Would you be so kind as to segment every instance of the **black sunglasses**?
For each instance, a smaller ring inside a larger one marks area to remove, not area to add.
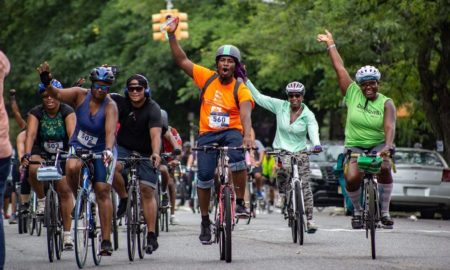
[[[290,98],[294,98],[292,97],[298,98],[302,96],[301,94],[289,94],[288,97]]]
[[[140,92],[144,90],[144,87],[140,86],[136,86],[132,87],[128,87],[128,91],[131,92]]]

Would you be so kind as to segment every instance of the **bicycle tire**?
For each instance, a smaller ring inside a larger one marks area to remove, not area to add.
[[[165,231],[168,232],[169,232],[169,212],[170,212],[167,208],[164,214],[165,227]]]
[[[136,222],[137,222],[135,214],[136,206],[135,207],[136,198],[136,194],[135,187],[132,186],[129,188],[127,206],[126,210],[127,218],[127,249],[128,257],[130,261],[134,261],[136,245]]]
[[[225,261],[229,264],[232,260],[232,220],[231,197],[231,191],[230,187],[226,187],[223,189],[224,195],[223,197],[224,201],[224,220],[225,246]]]
[[[84,266],[86,261],[88,248],[89,248],[89,221],[87,215],[88,211],[87,210],[88,204],[86,191],[82,189],[78,193],[76,202],[75,206],[74,229],[75,254],[77,265],[81,270]]]
[[[297,234],[298,228],[298,222],[293,213],[294,212],[293,201],[292,199],[294,194],[293,195],[294,191],[291,190],[290,193],[289,198],[286,198],[289,200],[288,205],[288,209],[286,210],[288,213],[288,223],[290,224],[292,237],[293,243],[297,243],[298,237],[298,232]]]
[[[36,234],[37,236],[41,236],[42,229],[42,225],[43,221],[42,217],[37,217],[36,220]]]
[[[31,194],[29,210],[29,217],[27,220],[27,229],[29,234],[33,236],[34,232],[36,225],[35,206],[37,204],[36,197],[35,193],[32,190]]]
[[[58,230],[54,235],[55,247],[55,251],[56,259],[58,260],[62,259],[61,258],[63,247],[62,230]]]
[[[375,189],[374,185],[372,181],[369,181],[368,189],[369,211],[369,215],[368,213],[369,219],[370,240],[371,242],[371,253],[372,259],[376,259],[376,245],[375,241],[376,223],[376,198]]]
[[[113,240],[114,250],[117,250],[119,247],[119,236],[118,227],[117,208],[117,197],[112,188],[111,191],[111,197],[113,209],[112,226]]]
[[[96,208],[96,204],[93,202],[91,202],[91,212],[90,214],[94,220],[92,226],[93,233],[91,239],[92,254],[94,263],[96,266],[100,265],[102,256],[100,253],[102,239],[101,232],[97,233],[97,224],[99,224],[99,222],[98,209],[95,209],[95,215],[93,210],[92,209]]]
[[[296,202],[296,209],[297,209],[296,213],[297,223],[298,241],[299,245],[303,245],[304,240],[305,224],[304,214],[303,203],[303,195],[299,181],[295,183]]]
[[[138,240],[138,254],[140,259],[143,259],[145,255],[146,244],[147,234],[147,227],[145,223],[139,225]]]
[[[18,232],[19,234],[23,234],[24,232],[24,224],[26,224],[26,222],[24,222],[24,216],[21,212],[23,211],[20,211],[21,207],[20,203],[18,206],[19,211],[17,212],[19,212],[18,217]]]
[[[56,228],[54,236],[55,240],[55,254],[58,261],[59,259],[60,261],[63,248],[63,230],[64,232],[63,226],[61,213],[60,208],[59,198],[58,194],[54,191],[53,190],[55,197],[54,195],[54,199],[56,218]]]
[[[49,189],[46,196],[45,204],[44,221],[46,226],[47,232],[47,243],[48,257],[50,262],[54,262],[55,248],[55,241],[54,243],[55,238],[54,237],[56,228],[55,223],[56,223],[55,210],[56,205],[54,203],[54,195],[51,189]]]

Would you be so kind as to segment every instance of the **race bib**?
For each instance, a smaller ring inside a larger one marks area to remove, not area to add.
[[[81,130],[78,133],[77,138],[78,142],[87,147],[90,148],[94,147],[97,143],[98,139],[98,137],[93,136],[86,133]]]
[[[44,142],[43,146],[45,151],[53,154],[57,152],[57,149],[63,149],[64,144],[63,143],[62,141],[46,141],[48,142]]]
[[[211,112],[210,116],[209,117],[209,127],[214,128],[225,128],[229,127],[230,122],[230,118],[228,113],[220,112]]]

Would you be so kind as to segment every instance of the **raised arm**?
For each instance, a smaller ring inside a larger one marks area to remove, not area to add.
[[[50,67],[48,63],[44,62],[37,68],[38,74],[39,72],[41,82],[42,82],[50,96],[60,101],[71,105],[76,107],[85,99],[83,99],[87,92],[87,90],[80,87],[74,87],[62,89],[57,88],[53,86],[51,82],[52,80],[52,76],[50,72]]]
[[[10,96],[10,100],[12,113],[20,129],[22,129],[26,128],[27,124],[26,122],[21,115],[19,108],[16,101],[15,94],[16,93],[15,89],[11,89],[9,90]]]
[[[327,49],[332,62],[334,68],[338,78],[338,83],[342,93],[345,97],[348,86],[352,83],[352,80],[345,68],[342,58],[338,52],[331,33],[327,29],[325,34],[320,34],[316,37],[318,42],[322,42],[327,44]]]
[[[193,76],[193,64],[191,60],[189,59],[177,40],[175,35],[175,31],[178,27],[179,19],[178,17],[175,17],[174,21],[168,26],[169,28],[167,32],[173,59],[180,68],[184,70],[184,72],[192,78]]]
[[[250,80],[246,80],[245,84],[249,89],[251,93],[253,98],[258,105],[274,113],[276,113],[278,109],[282,106],[284,101],[261,94],[252,83]]]

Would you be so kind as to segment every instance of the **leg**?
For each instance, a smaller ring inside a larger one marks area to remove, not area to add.
[[[80,172],[82,164],[83,163],[79,160],[75,158],[69,158],[68,160],[67,158],[65,169],[66,167],[66,179],[67,183],[71,190],[75,198],[77,195],[78,189],[80,185]]]
[[[8,158],[4,158],[0,159],[0,209],[4,208],[3,207],[3,201],[5,185],[7,178],[9,174],[10,166],[10,162],[11,160],[9,156]],[[3,224],[3,218],[0,214],[0,269],[2,269],[4,265],[5,259],[5,240]]]
[[[146,254],[152,254],[159,246],[155,232],[155,228],[157,212],[157,206],[155,196],[154,188],[149,186],[145,184],[141,184],[140,188],[141,192],[141,196],[143,212],[147,225],[147,230],[148,232],[147,237],[147,241]],[[141,183],[145,183],[142,180]]]
[[[110,241],[111,228],[112,222],[112,203],[110,195],[110,185],[106,183],[96,182],[94,185],[96,200],[98,206],[101,226],[102,240],[105,241]]]
[[[65,250],[71,250],[74,244],[71,235],[71,225],[72,221],[71,216],[71,212],[74,207],[74,203],[73,194],[71,189],[67,182],[65,175],[61,180],[56,183],[56,189],[60,198],[60,210],[62,218],[63,226],[63,244]]]
[[[383,225],[387,228],[392,228],[394,223],[389,213],[389,208],[391,197],[393,186],[393,180],[391,172],[391,168],[390,159],[384,156],[380,174],[378,176],[378,184],[379,200],[381,204],[381,221]]]
[[[37,205],[36,214],[41,216],[44,215],[45,207],[45,196],[43,184],[38,181],[37,178],[37,170],[39,167],[39,165],[31,165],[30,163],[29,168],[29,181],[31,186],[35,192],[37,196]],[[45,161],[38,155],[32,155],[30,159],[30,161]]]
[[[117,193],[120,199],[117,211],[117,218],[120,218],[119,219],[123,217],[126,211],[128,196],[125,185],[125,181],[122,174],[123,166],[124,165],[120,162],[119,161],[116,165],[114,173],[114,180],[112,185],[114,189]]]

